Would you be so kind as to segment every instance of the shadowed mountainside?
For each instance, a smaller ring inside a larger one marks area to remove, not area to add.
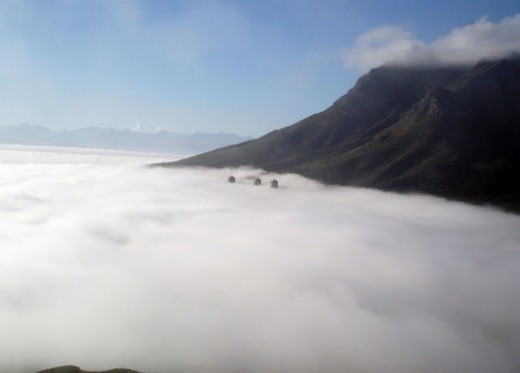
[[[358,186],[405,192],[420,192],[477,203],[490,203],[520,212],[520,57],[513,57],[497,61],[483,61],[472,67],[402,67],[382,66],[361,77],[353,88],[326,110],[287,127],[270,133],[258,139],[230,146],[175,162],[162,164],[168,166],[234,167],[248,165],[275,172],[294,172],[326,183]]]

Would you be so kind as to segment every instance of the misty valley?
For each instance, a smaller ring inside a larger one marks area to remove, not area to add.
[[[335,372],[344,371],[439,372],[443,371],[506,372],[519,367],[520,330],[518,285],[520,217],[491,207],[480,207],[428,196],[396,194],[361,188],[327,186],[293,174],[269,174],[257,169],[151,168],[146,165],[167,160],[160,156],[125,152],[6,145],[0,146],[0,245],[2,252],[0,259],[0,372],[32,372],[70,363],[92,371],[124,366],[143,372],[277,372],[294,371]],[[280,187],[272,190],[267,183],[257,187],[250,181],[256,177],[280,179]],[[236,175],[236,184],[226,182],[230,174]]]

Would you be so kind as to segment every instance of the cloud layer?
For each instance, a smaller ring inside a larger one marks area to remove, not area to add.
[[[170,170],[139,167],[159,159],[118,153],[105,154],[87,151],[69,153],[12,147],[0,149],[0,250],[0,366],[2,371],[73,363],[92,370],[123,365],[148,372],[194,371],[309,372],[379,371],[420,372],[508,372],[520,369],[520,297],[517,286],[520,279],[520,217],[496,211],[424,196],[406,196],[361,189],[327,187],[294,175],[279,176],[280,190],[252,186],[256,170]],[[231,171],[237,178],[236,185],[225,182]]]
[[[484,17],[475,22],[454,29],[448,34],[435,40],[429,44],[417,39],[405,28],[398,26],[386,26],[374,29],[362,35],[358,38],[354,47],[346,51],[343,57],[345,66],[352,67],[365,71],[383,64],[414,65],[462,65],[473,64],[482,59],[505,57],[513,53],[520,53],[520,13],[494,23]]]

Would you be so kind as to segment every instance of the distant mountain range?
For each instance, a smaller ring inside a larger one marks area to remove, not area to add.
[[[274,131],[258,139],[163,165],[168,166],[198,166],[221,167],[249,165],[276,172],[293,172],[328,183],[378,188],[383,190],[426,193],[470,202],[495,204],[520,212],[520,58],[512,57],[496,61],[483,61],[472,67],[406,67],[384,66],[372,70],[361,78],[351,90],[323,112],[311,116],[286,128]]]
[[[122,130],[93,127],[89,127],[65,131],[53,131],[45,127],[30,125],[19,125],[15,126],[0,126],[0,144],[38,145],[76,147],[164,153],[175,154],[194,154],[211,150],[225,146],[242,142],[251,139],[232,134],[221,133],[213,134],[202,133],[188,134],[182,134],[165,131],[153,134],[128,130]]]

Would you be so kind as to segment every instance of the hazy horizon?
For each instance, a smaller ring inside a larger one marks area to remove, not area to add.
[[[138,128],[122,130],[97,127],[88,127],[70,130],[55,131],[43,126],[21,125],[17,126],[0,126],[0,145],[20,145],[76,148],[101,149],[150,153],[176,155],[185,157],[250,140],[234,134],[220,133],[211,134],[207,133],[182,134],[163,130],[155,133],[150,133]]]
[[[0,330],[0,366],[11,370],[73,364],[92,370],[125,366],[145,372],[197,371],[304,372],[376,371],[423,372],[511,372],[520,368],[519,269],[520,216],[493,209],[419,195],[402,195],[359,188],[325,186],[299,176],[266,174],[254,169],[151,169],[142,166],[166,159],[139,154],[91,151],[0,146],[0,170],[3,176],[0,186]],[[280,189],[270,189],[266,182],[275,176],[280,182]],[[257,188],[251,183],[256,175],[262,177],[265,184]],[[231,172],[237,177],[237,184],[226,183]]]

